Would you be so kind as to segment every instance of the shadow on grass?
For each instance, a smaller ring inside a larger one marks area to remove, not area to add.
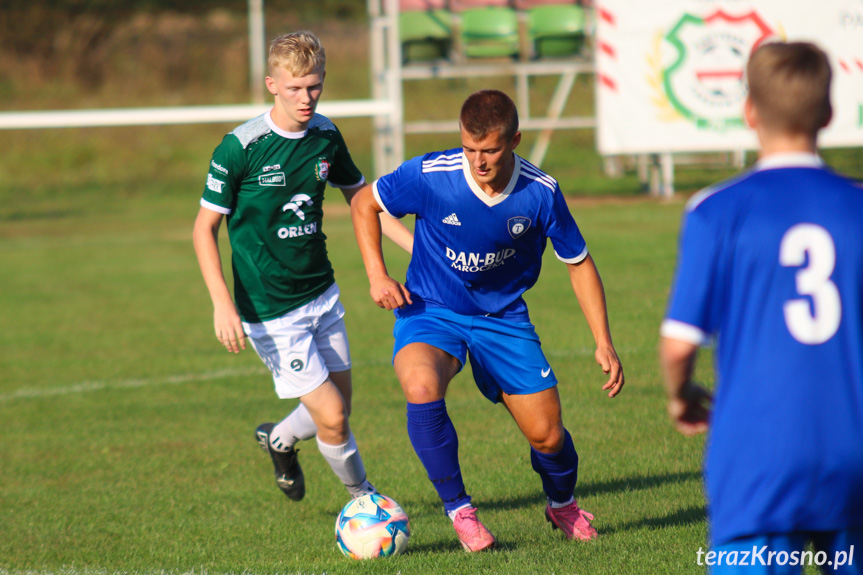
[[[406,552],[407,555],[432,553],[454,553],[460,555],[465,553],[458,541],[454,531],[451,538],[447,539],[442,539],[420,543],[416,543],[412,540]],[[491,553],[512,552],[517,550],[519,546],[517,542],[508,539],[503,542],[498,538],[493,549],[483,551],[483,553]]]
[[[611,493],[642,490],[649,489],[667,484],[673,484],[684,483],[695,480],[701,481],[701,473],[697,471],[690,471],[655,475],[619,478],[613,480],[582,484],[576,487],[576,497],[583,497],[592,496]]]
[[[629,477],[590,483],[578,483],[575,494],[577,499],[612,493],[646,490],[669,484],[677,484],[701,480],[701,472],[691,471],[656,475]],[[486,499],[479,502],[482,509],[507,510],[530,507],[545,503],[545,495],[540,491],[534,494],[509,497],[505,496],[493,499]]]
[[[626,522],[616,526],[611,526],[601,529],[602,535],[608,535],[620,532],[623,533],[644,528],[655,529],[660,529],[681,526],[689,526],[697,523],[706,522],[706,509],[704,505],[697,505],[679,509],[669,514],[659,517],[648,517],[635,521]]]
[[[701,481],[701,473],[697,471],[689,471],[646,476],[622,478],[606,481],[587,484],[581,488],[577,488],[577,495],[586,497],[602,494],[646,490],[670,484],[687,483],[691,481]],[[666,515],[655,517],[645,517],[635,521],[631,521],[601,529],[603,534],[611,534],[619,532],[626,532],[643,528],[658,529],[679,526],[686,526],[706,521],[706,507],[702,504],[682,508]]]
[[[605,481],[581,484],[576,490],[576,498],[585,498],[603,494],[620,493],[652,489],[670,484],[677,484],[701,480],[700,472],[691,471],[643,476],[636,476]],[[663,516],[647,517],[614,525],[600,527],[601,535],[608,535],[644,529],[659,529],[696,524],[706,521],[705,505],[695,505],[679,509]],[[478,500],[474,502],[482,512],[515,510],[526,508],[543,508],[546,500],[543,493],[539,489],[536,493],[510,496],[503,494],[499,497]],[[457,540],[453,537],[426,541],[412,541],[407,553],[411,555],[425,553],[441,554],[462,552]],[[429,500],[408,502],[412,519],[427,515],[442,515],[438,500]],[[510,552],[518,549],[519,543],[510,539],[497,542],[496,551]]]
[[[430,541],[419,543],[411,541],[404,555],[415,555],[431,553],[445,553],[457,551],[461,549],[457,540],[454,535],[452,540],[445,541],[443,540]]]

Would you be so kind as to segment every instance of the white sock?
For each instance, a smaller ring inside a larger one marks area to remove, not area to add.
[[[447,512],[447,514],[450,519],[454,521],[456,513],[460,510],[471,506],[471,503],[467,503],[453,510]]]
[[[351,432],[347,442],[339,445],[324,444],[318,437],[317,443],[321,453],[336,475],[343,483],[353,498],[376,492],[374,486],[368,482],[364,465],[356,444],[353,434]]]
[[[292,412],[283,420],[274,427],[270,435],[270,442],[273,449],[277,451],[284,452],[294,446],[299,441],[309,439],[316,436],[317,430],[316,426],[304,404],[300,403],[296,409]]]
[[[567,502],[563,503],[553,501],[549,499],[547,499],[549,505],[553,508],[561,508],[566,507],[573,503],[575,497],[571,497]]]

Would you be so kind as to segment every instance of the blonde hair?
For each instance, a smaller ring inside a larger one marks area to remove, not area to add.
[[[814,136],[821,128],[825,127],[831,118],[830,89],[832,73],[828,58],[824,52],[813,44],[802,42],[783,43],[778,42],[760,45],[751,55],[746,69],[749,87],[749,96],[758,113],[758,117],[767,127],[790,133]]]
[[[294,77],[301,77],[312,73],[316,70],[324,71],[326,59],[325,51],[319,39],[314,33],[307,31],[299,31],[279,36],[272,41],[269,48],[268,62],[269,74],[273,75],[275,71],[282,69],[286,70]]]

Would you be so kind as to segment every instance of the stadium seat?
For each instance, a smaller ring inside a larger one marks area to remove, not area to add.
[[[399,13],[399,34],[402,47],[403,62],[422,60],[431,60],[447,58],[451,49],[453,29],[452,14],[443,8],[418,11],[404,11]]]
[[[583,8],[573,3],[563,4],[548,4],[536,4],[527,10],[528,18],[528,35],[534,50],[534,55],[540,58],[570,56],[577,54],[581,51],[585,40],[585,18]]]
[[[544,5],[555,4],[559,5],[562,4],[583,4],[577,0],[514,0],[513,4],[516,9],[522,11],[526,11],[538,6]]]
[[[455,12],[460,12],[469,9],[488,7],[494,6],[499,7],[512,7],[512,4],[510,0],[449,0],[449,7]]]
[[[399,12],[417,11],[440,10],[445,10],[449,9],[449,4],[448,0],[399,0]]]
[[[484,6],[486,7],[467,8],[459,13],[459,30],[462,52],[465,57],[472,58],[517,57],[520,49],[518,16],[515,10],[508,6]]]

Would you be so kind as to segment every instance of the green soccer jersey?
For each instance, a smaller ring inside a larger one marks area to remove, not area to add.
[[[228,133],[213,154],[201,205],[226,215],[232,254],[235,300],[241,317],[248,322],[260,322],[278,317],[313,300],[334,283],[333,269],[328,257],[322,223],[324,194],[327,182],[336,187],[349,188],[363,183],[363,176],[353,162],[342,136],[332,121],[318,114],[314,115],[305,132],[291,133],[276,128],[267,112]]]

